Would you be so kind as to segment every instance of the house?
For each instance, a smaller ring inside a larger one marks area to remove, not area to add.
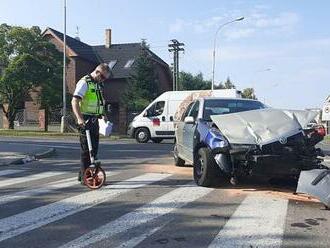
[[[105,43],[102,45],[89,45],[83,42],[78,38],[73,38],[67,35],[66,38],[66,50],[68,62],[67,69],[67,88],[70,94],[73,94],[77,81],[85,75],[93,71],[96,66],[101,63],[107,63],[112,70],[113,77],[104,83],[104,94],[106,102],[111,104],[111,114],[110,118],[114,123],[114,127],[118,128],[116,131],[122,134],[126,133],[127,121],[127,114],[126,107],[120,103],[120,98],[127,86],[127,81],[132,71],[132,66],[135,60],[139,55],[142,49],[147,49],[140,43],[112,44],[111,29],[105,29]],[[161,92],[172,90],[172,77],[169,65],[149,49],[147,50],[155,66],[155,72],[158,78],[158,86]],[[48,27],[42,34],[46,37],[55,45],[59,51],[63,52],[63,33]]]

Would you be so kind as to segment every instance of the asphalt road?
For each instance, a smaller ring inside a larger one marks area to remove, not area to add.
[[[8,139],[0,142],[0,150],[27,152],[44,147],[55,147],[57,151],[56,156],[26,164],[0,168],[0,247],[224,247],[330,247],[330,211],[325,210],[323,205],[316,200],[302,195],[294,195],[294,185],[282,182],[272,185],[266,182],[253,180],[235,187],[228,185],[224,187],[210,188],[197,187],[192,181],[192,167],[177,168],[173,164],[171,152],[173,143],[149,144],[137,144],[133,141],[101,142],[99,158],[107,174],[107,184],[100,190],[92,191],[79,184],[76,179],[79,166],[79,145],[77,140],[63,141]]]

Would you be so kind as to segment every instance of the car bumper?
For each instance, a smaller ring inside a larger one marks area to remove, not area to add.
[[[133,139],[134,132],[134,128],[131,126],[129,126],[127,130],[127,133],[128,137],[132,137]]]

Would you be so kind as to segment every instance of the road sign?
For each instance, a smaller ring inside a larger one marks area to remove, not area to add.
[[[322,121],[330,121],[330,102],[326,102],[323,107],[322,114]]]

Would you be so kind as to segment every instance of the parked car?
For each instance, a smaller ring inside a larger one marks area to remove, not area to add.
[[[188,101],[196,97],[201,96],[228,97],[233,98],[242,96],[239,91],[235,89],[221,89],[217,90],[213,90],[177,91],[171,91],[165,92],[159,96],[137,116],[133,120],[128,127],[127,133],[129,137],[135,138],[138,143],[147,143],[150,139],[155,143],[160,143],[164,139],[174,139],[175,136],[174,123],[177,113],[180,113],[180,108]]]
[[[182,166],[186,163],[192,164],[194,180],[198,185],[207,186],[230,179],[231,183],[236,184],[239,178],[255,175],[261,175],[271,177],[298,177],[301,170],[323,168],[321,161],[318,156],[323,154],[320,149],[315,148],[315,144],[323,140],[324,132],[321,127],[315,128],[307,128],[307,124],[315,117],[315,112],[309,111],[294,111],[273,109],[256,100],[215,98],[202,98],[192,102],[176,125],[176,142],[173,153],[176,166]]]

